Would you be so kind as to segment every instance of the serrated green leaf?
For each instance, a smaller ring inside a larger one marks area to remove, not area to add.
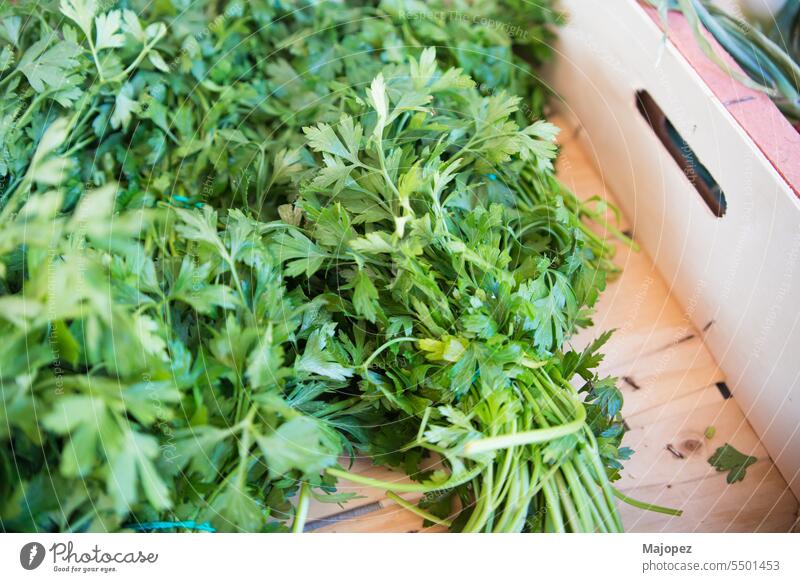
[[[122,16],[120,10],[114,10],[107,13],[98,15],[95,19],[95,28],[96,32],[95,49],[99,50],[123,46],[124,42],[124,35],[120,33],[120,29],[122,22]]]
[[[95,0],[61,0],[60,5],[61,12],[76,23],[84,33],[87,38],[91,37],[92,20],[96,13],[96,5]]]
[[[302,355],[294,364],[297,371],[329,378],[333,380],[341,381],[352,376],[353,370],[336,361],[330,352],[326,347],[335,330],[334,324],[326,324],[323,328],[313,331],[309,338]]]
[[[122,10],[122,29],[141,43],[146,43],[147,38],[136,13],[128,9]]]
[[[170,73],[170,68],[159,52],[154,50],[148,52],[147,57],[150,63],[158,70],[166,73]]]
[[[127,129],[132,119],[132,115],[139,111],[140,105],[133,97],[133,86],[129,83],[125,83],[116,96],[114,109],[110,119],[111,125],[115,129],[123,128],[123,130]]]
[[[317,422],[309,417],[301,416],[292,419],[283,424],[269,435],[258,437],[258,444],[266,460],[271,474],[275,476],[288,477],[294,470],[303,475],[315,475],[325,468],[336,464],[335,451],[328,448],[328,439]]]
[[[716,450],[712,456],[708,459],[708,463],[719,472],[728,472],[727,479],[727,483],[732,484],[744,479],[748,467],[757,462],[757,458],[753,456],[749,456],[742,453],[729,444],[726,444]]]
[[[61,88],[67,83],[70,73],[78,64],[77,57],[81,49],[76,45],[67,41],[59,41],[49,48],[52,38],[43,38],[29,47],[22,56],[16,68],[23,73],[34,90],[41,93],[47,87],[55,89]]]
[[[357,314],[361,315],[370,322],[375,322],[380,308],[378,302],[378,292],[371,280],[369,275],[365,271],[359,270],[354,280],[353,305]]]
[[[388,96],[386,92],[386,87],[382,73],[373,79],[369,89],[367,89],[367,96],[368,100],[377,114],[378,118],[374,132],[376,136],[382,135],[385,126],[388,120]]]

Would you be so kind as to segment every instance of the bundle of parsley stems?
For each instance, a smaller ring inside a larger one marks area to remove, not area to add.
[[[6,340],[0,366],[0,519],[3,531],[303,531],[310,500],[341,504],[354,496],[336,489],[338,479],[384,488],[402,506],[453,531],[620,531],[615,497],[658,511],[671,511],[628,500],[611,486],[630,452],[622,446],[621,397],[612,379],[595,373],[606,334],[580,353],[565,347],[574,330],[586,324],[607,276],[614,273],[612,246],[585,223],[605,216],[603,205],[579,202],[553,175],[555,128],[539,118],[546,93],[530,67],[545,59],[555,15],[547,5],[518,2],[177,2],[62,0],[3,6],[0,22],[0,332]],[[411,482],[381,483],[345,470],[343,458],[361,455],[405,471]],[[397,495],[404,492],[425,493],[417,506]]]

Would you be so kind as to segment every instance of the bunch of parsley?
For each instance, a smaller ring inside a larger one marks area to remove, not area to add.
[[[83,195],[72,213],[63,213],[64,193],[56,189],[30,196],[18,212],[4,220],[0,240],[4,268],[0,309],[0,329],[8,345],[0,358],[3,385],[0,421],[3,528],[14,530],[112,530],[167,516],[176,521],[212,522],[216,529],[262,530],[288,518],[292,509],[286,498],[313,486],[328,491],[333,479],[322,477],[320,470],[335,463],[343,447],[342,434],[314,415],[323,407],[314,397],[344,381],[348,373],[330,354],[335,324],[321,307],[322,300],[310,300],[298,289],[286,289],[281,267],[266,243],[267,226],[231,209],[221,218],[210,206],[191,210],[163,207],[114,211],[116,186],[111,184]],[[65,124],[57,120],[44,134],[36,153],[45,168],[63,161],[56,151],[63,145]],[[35,163],[28,180],[37,185],[43,180]]]
[[[431,496],[414,512],[464,531],[619,530],[609,485],[620,467],[621,398],[612,381],[594,376],[600,342],[582,354],[560,352],[575,327],[588,323],[589,311],[612,268],[609,247],[582,222],[595,212],[577,201],[552,175],[554,127],[537,119],[547,95],[529,67],[548,56],[549,27],[558,17],[547,7],[515,2],[231,2],[59,0],[5,6],[0,15],[0,330],[7,343],[0,360],[0,522],[4,530],[68,531],[179,528],[252,531],[302,530],[309,499],[339,503],[349,497],[334,490],[340,455],[366,450],[377,462],[403,466]],[[424,474],[419,463],[432,453],[442,460],[441,470]],[[583,399],[568,384],[576,374],[585,380]]]
[[[304,185],[294,207],[306,216],[277,237],[279,258],[287,261],[286,275],[300,279],[310,295],[329,297],[342,341],[349,349],[359,380],[351,384],[353,402],[372,404],[367,450],[377,461],[400,465],[421,482],[408,485],[383,483],[334,468],[326,473],[397,492],[419,491],[435,495],[435,508],[411,508],[430,520],[463,531],[618,531],[621,527],[609,481],[627,452],[619,450],[621,396],[611,379],[599,379],[590,369],[600,361],[595,353],[606,337],[581,354],[558,351],[577,326],[584,324],[610,269],[611,247],[590,233],[581,221],[578,202],[553,179],[556,127],[540,120],[521,128],[513,119],[521,100],[504,92],[485,96],[459,68],[438,69],[434,48],[428,48],[406,65],[387,66],[335,124],[321,123],[305,129],[310,148],[319,155],[319,170]],[[431,453],[440,457],[440,468],[432,472],[420,469],[420,461]],[[586,380],[584,400],[569,382],[577,373]]]
[[[440,0],[433,2],[275,2],[268,0],[213,2],[122,0],[45,0],[0,7],[0,117],[0,172],[3,200],[17,190],[42,132],[56,118],[67,115],[71,121],[64,151],[73,162],[63,181],[68,209],[89,185],[100,186],[114,178],[120,185],[120,200],[141,205],[160,200],[188,206],[209,202],[218,208],[237,207],[271,220],[291,178],[307,160],[301,128],[317,122],[337,119],[342,108],[388,63],[401,63],[420,47],[439,44],[450,47],[439,55],[474,77],[488,92],[505,88],[530,97],[526,110],[538,115],[546,93],[516,52],[524,50],[536,59],[547,58],[550,35],[546,25],[557,17],[547,6],[513,10],[516,2],[451,3]],[[517,22],[504,20],[516,14]]]

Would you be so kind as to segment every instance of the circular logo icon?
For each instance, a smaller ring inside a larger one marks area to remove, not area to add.
[[[40,566],[45,557],[45,549],[43,545],[37,542],[30,542],[23,546],[20,552],[20,562],[23,568],[27,570],[33,570]]]

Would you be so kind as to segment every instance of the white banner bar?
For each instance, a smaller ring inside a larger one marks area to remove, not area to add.
[[[263,580],[287,580],[331,582],[390,581],[535,581],[678,580],[759,581],[800,580],[800,538],[792,534],[685,534],[559,535],[333,534],[74,534],[0,534],[0,581],[87,579],[140,582],[154,580],[233,582]]]

